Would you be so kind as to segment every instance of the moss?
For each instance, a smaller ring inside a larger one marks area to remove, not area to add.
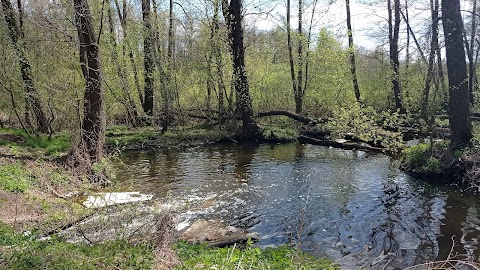
[[[317,259],[300,251],[284,246],[262,249],[253,246],[247,243],[247,247],[243,249],[237,247],[223,248],[210,248],[204,245],[193,245],[183,242],[181,242],[176,245],[175,249],[178,255],[183,262],[177,269],[226,269],[277,269],[316,269],[321,270],[340,269],[331,260],[325,259]]]

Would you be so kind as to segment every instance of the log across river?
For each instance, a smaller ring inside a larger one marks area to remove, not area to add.
[[[198,218],[222,218],[229,225],[240,227],[259,234],[260,239],[257,245],[265,246],[286,244],[297,241],[298,229],[301,228],[301,248],[316,256],[327,256],[338,261],[343,269],[357,269],[361,267],[371,269],[400,269],[427,261],[445,259],[452,249],[452,236],[455,242],[454,253],[458,253],[460,259],[480,256],[480,203],[476,197],[444,186],[438,186],[410,177],[397,169],[392,159],[385,155],[296,143],[278,145],[218,144],[206,147],[178,150],[136,151],[122,153],[120,157],[122,164],[117,164],[117,177],[122,185],[128,185],[139,191],[152,194],[157,198],[167,198],[174,201],[200,202],[204,206],[195,211],[190,211],[182,216],[187,223]]]

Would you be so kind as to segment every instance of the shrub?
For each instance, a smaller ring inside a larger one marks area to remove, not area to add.
[[[410,167],[419,167],[423,166],[426,162],[429,156],[428,152],[429,148],[429,146],[430,145],[421,143],[407,148],[402,151],[402,160],[404,164]]]
[[[432,156],[428,158],[426,162],[422,167],[422,168],[426,173],[433,174],[437,174],[441,172],[442,168],[441,162],[435,157]]]

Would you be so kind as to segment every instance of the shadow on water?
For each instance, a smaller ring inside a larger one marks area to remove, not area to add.
[[[171,193],[173,199],[195,201],[209,201],[208,210],[200,212],[193,217],[222,218],[231,225],[242,227],[260,234],[259,246],[277,245],[300,242],[303,249],[317,256],[328,256],[335,259],[346,269],[356,269],[362,267],[369,269],[400,269],[427,261],[444,259],[452,252],[460,258],[479,258],[480,206],[474,196],[457,192],[442,186],[435,186],[413,178],[399,171],[391,162],[390,158],[384,155],[292,143],[279,145],[220,144],[201,148],[122,153],[116,171],[121,185],[130,185],[140,191],[151,193],[161,199]],[[452,237],[456,244],[452,250]]]

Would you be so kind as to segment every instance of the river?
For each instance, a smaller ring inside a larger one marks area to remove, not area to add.
[[[480,254],[480,205],[476,196],[442,185],[437,185],[416,179],[398,170],[394,160],[384,155],[294,143],[277,145],[261,144],[223,144],[179,150],[131,151],[120,154],[116,167],[118,183],[149,194],[154,194],[156,198],[204,205],[195,211],[190,210],[182,216],[187,221],[196,218],[222,218],[228,224],[259,233],[260,237],[258,244],[262,247],[301,242],[301,248],[315,256],[326,256],[335,260],[345,269],[400,269],[428,261],[445,259],[450,253],[457,254],[460,259],[473,258],[478,259]]]

